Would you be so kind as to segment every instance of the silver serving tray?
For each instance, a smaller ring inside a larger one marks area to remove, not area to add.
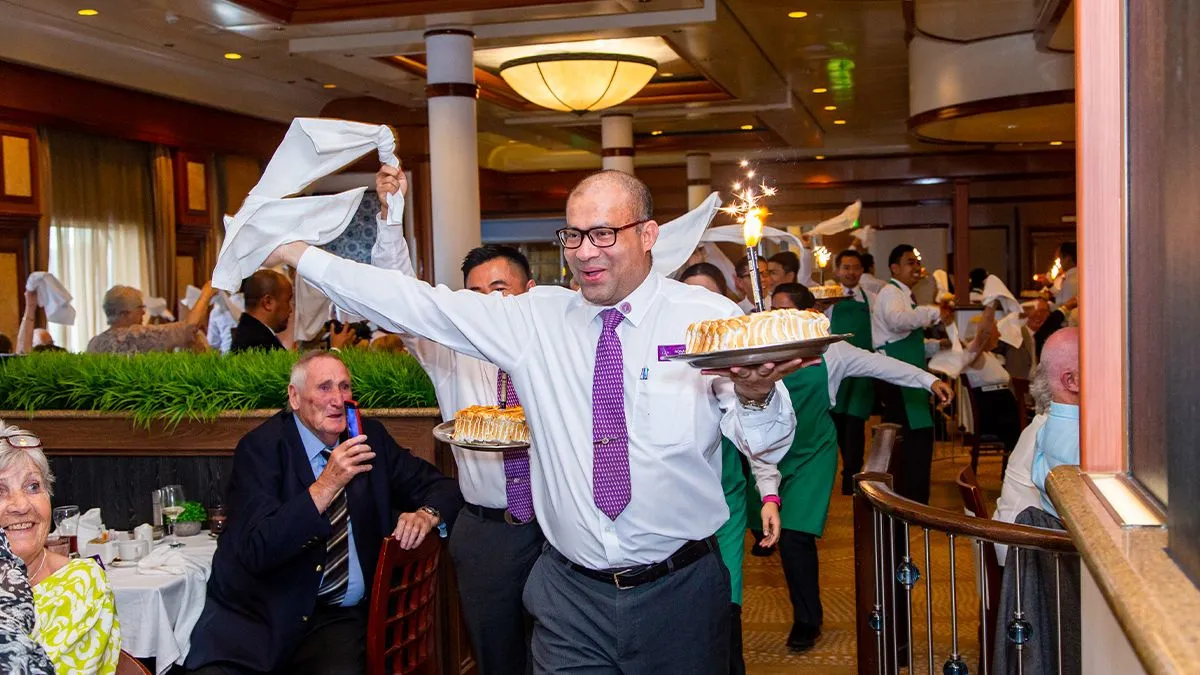
[[[777,364],[795,359],[817,357],[824,353],[829,345],[849,338],[853,334],[838,334],[823,337],[755,347],[693,354],[679,354],[665,358],[674,361],[683,361],[696,368],[705,369],[718,369],[760,365],[768,362]]]
[[[818,303],[822,303],[829,305],[837,303],[854,298],[854,295],[845,295],[821,298],[814,295],[815,301]]]
[[[472,450],[490,452],[501,452],[514,449],[526,449],[530,447],[529,442],[503,443],[464,443],[453,439],[455,421],[451,420],[436,426],[433,430],[433,434],[436,439],[448,444],[462,448]]]

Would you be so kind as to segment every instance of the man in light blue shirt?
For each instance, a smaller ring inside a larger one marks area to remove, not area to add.
[[[1046,422],[1038,432],[1031,470],[1032,481],[1041,494],[1042,508],[1050,514],[1058,515],[1046,492],[1045,481],[1051,470],[1060,465],[1078,465],[1080,461],[1079,430],[1080,375],[1079,370],[1079,329],[1069,328],[1058,331],[1047,340],[1039,366],[1044,372],[1051,394],[1051,402]]]

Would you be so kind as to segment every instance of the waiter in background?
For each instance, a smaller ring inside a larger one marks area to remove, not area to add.
[[[841,491],[843,495],[853,494],[853,476],[861,471],[865,447],[865,424],[872,412],[875,401],[875,382],[870,378],[850,377],[840,384],[836,403],[831,412],[837,432],[837,440],[842,456],[842,472]],[[834,304],[829,310],[831,334],[853,334],[847,341],[861,349],[873,351],[871,307],[874,302],[874,295],[859,284],[864,271],[861,254],[857,250],[847,249],[838,254],[835,260],[835,275],[853,298]]]
[[[950,304],[918,306],[911,287],[921,278],[922,265],[912,245],[902,244],[895,247],[889,255],[889,266],[892,277],[879,292],[872,313],[872,327],[874,346],[889,356],[923,369],[927,358],[938,350],[938,342],[932,339],[927,346],[924,334],[925,329],[950,320],[954,313]],[[884,408],[883,421],[901,425],[903,429],[903,460],[895,480],[896,491],[903,496],[924,503],[928,503],[934,438],[929,396],[925,390],[885,384],[880,389]]]

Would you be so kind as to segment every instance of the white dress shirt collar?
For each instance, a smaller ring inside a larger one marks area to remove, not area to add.
[[[583,308],[592,321],[605,310],[615,307],[621,312],[632,326],[637,327],[646,316],[653,302],[657,298],[662,282],[662,276],[652,270],[638,287],[623,299],[611,306],[597,305],[586,300],[581,293],[577,293],[576,306]]]
[[[891,283],[896,285],[903,291],[908,295],[911,296],[913,292],[911,288],[898,279],[894,278],[894,277],[884,284]]]

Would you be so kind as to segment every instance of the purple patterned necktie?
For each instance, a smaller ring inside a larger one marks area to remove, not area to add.
[[[625,317],[617,309],[611,308],[602,312],[603,328],[597,347],[593,381],[593,486],[595,503],[604,514],[614,521],[628,504],[631,498],[631,488],[628,449],[628,432],[624,410],[623,359],[621,344],[615,329]]]
[[[530,482],[530,466],[528,450],[516,449],[503,452],[506,495],[509,513],[515,518],[523,523],[532,520],[534,513]],[[520,402],[511,378],[500,370],[497,377],[497,400],[505,399],[501,392],[502,383],[507,383],[507,397],[505,401],[507,406],[519,406]]]

